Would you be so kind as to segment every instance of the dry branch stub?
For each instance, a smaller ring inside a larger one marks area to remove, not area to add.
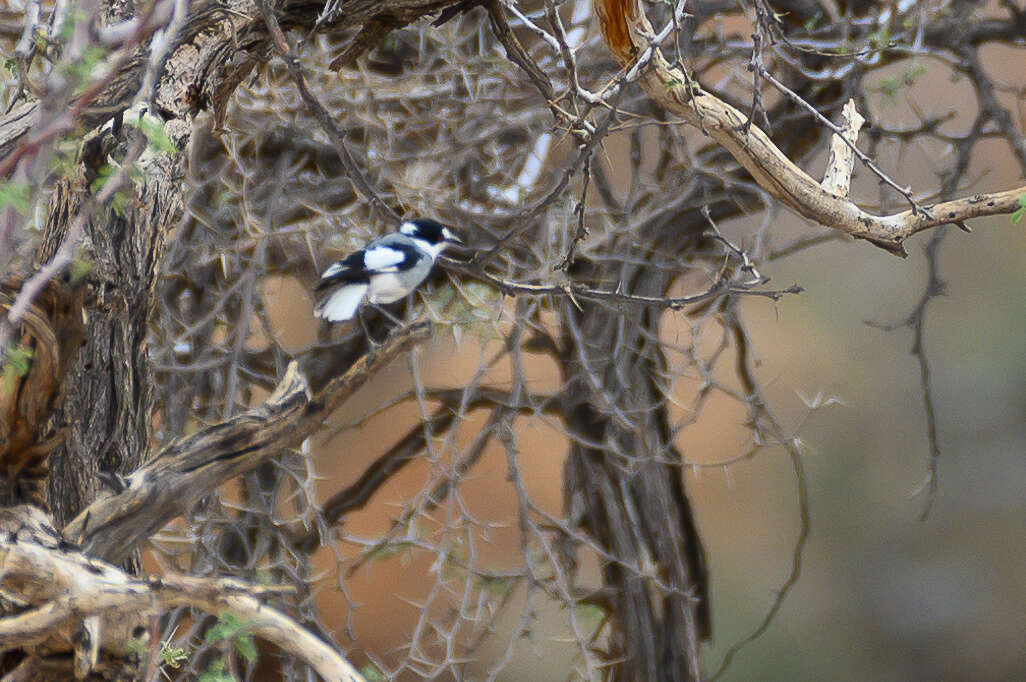
[[[852,147],[856,144],[860,130],[865,120],[857,110],[854,100],[849,99],[842,111],[843,123],[841,127],[844,136],[834,134],[831,138],[829,155],[822,185],[825,190],[842,198],[848,196],[855,160],[855,155]]]

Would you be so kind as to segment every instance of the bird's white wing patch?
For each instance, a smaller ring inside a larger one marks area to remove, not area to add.
[[[382,272],[395,271],[397,265],[405,259],[405,254],[401,251],[396,250],[385,246],[371,248],[365,251],[364,256],[364,265],[367,270]]]
[[[334,322],[352,319],[361,303],[368,288],[367,284],[350,284],[338,288],[326,296],[317,306],[314,312],[315,316]]]

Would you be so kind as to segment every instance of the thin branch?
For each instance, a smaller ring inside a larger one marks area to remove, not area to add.
[[[655,297],[629,294],[616,291],[599,290],[575,283],[549,284],[532,284],[505,280],[489,273],[476,266],[474,261],[465,262],[443,257],[440,262],[447,268],[491,285],[506,295],[535,297],[542,296],[553,296],[581,300],[607,301],[616,303],[648,306],[678,310],[693,304],[726,296],[744,295],[769,298],[776,301],[788,294],[799,294],[804,290],[796,284],[783,289],[771,290],[751,289],[750,285],[736,284],[720,278],[704,291],[685,297]]]
[[[287,41],[275,15],[267,0],[257,0],[258,7],[267,25],[272,42],[285,64],[296,85],[300,95],[311,114],[318,122],[331,139],[345,171],[357,192],[385,217],[397,225],[402,222],[402,217],[398,214],[377,194],[363,174],[361,166],[353,156],[346,143],[345,133],[338,128],[330,114],[310,90],[297,54]]]
[[[946,285],[940,276],[939,254],[941,245],[948,232],[940,229],[931,237],[924,250],[927,266],[928,280],[918,301],[907,317],[899,323],[891,324],[868,323],[873,327],[887,331],[905,327],[912,330],[914,341],[910,352],[916,359],[920,375],[920,389],[926,420],[929,454],[926,477],[918,492],[925,491],[926,501],[919,520],[926,520],[935,502],[938,485],[938,470],[941,454],[931,369],[925,345],[926,315],[929,304],[936,298],[944,294]]]
[[[809,505],[808,487],[800,451],[795,438],[787,437],[781,424],[765,402],[763,390],[752,370],[750,355],[750,344],[746,330],[734,310],[727,310],[724,315],[726,324],[733,339],[737,355],[737,375],[747,396],[755,428],[769,432],[787,453],[791,461],[795,477],[799,518],[799,533],[792,550],[792,566],[789,575],[777,590],[773,602],[761,621],[755,629],[728,649],[715,673],[707,679],[712,682],[720,678],[741,649],[764,634],[776,617],[801,574],[803,555],[811,530],[811,515]]]
[[[941,452],[929,359],[925,347],[925,310],[930,301],[944,292],[945,284],[939,277],[939,251],[947,231],[941,230],[933,234],[925,249],[928,267],[929,281],[921,299],[908,323],[913,329],[915,341],[911,353],[917,358],[920,371],[920,385],[927,422],[927,434],[929,446],[929,455],[925,485],[926,491],[926,502],[920,516],[920,520],[926,520],[936,499],[938,484],[938,469]]]

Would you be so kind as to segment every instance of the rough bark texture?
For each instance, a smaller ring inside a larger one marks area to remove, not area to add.
[[[31,354],[31,364],[22,376],[4,373],[0,395],[0,460],[3,464],[0,491],[3,505],[14,505],[25,502],[42,507],[46,506],[45,488],[49,477],[49,457],[67,435],[67,428],[51,428],[53,410],[61,401],[69,368],[73,365],[84,339],[83,311],[85,288],[81,282],[62,277],[63,281],[52,281],[31,307],[16,341],[20,348]],[[25,277],[13,277],[0,284],[0,311],[9,311],[25,281]]]
[[[81,257],[88,265],[91,290],[86,341],[66,381],[66,395],[55,420],[71,427],[63,445],[51,455],[50,508],[61,527],[96,497],[104,486],[100,476],[127,473],[139,465],[148,445],[151,373],[145,345],[153,304],[152,297],[167,237],[181,216],[182,199],[177,188],[182,178],[181,162],[151,156],[142,164],[152,181],[140,187],[138,202],[120,217],[112,210],[102,211],[87,222]],[[65,180],[55,190],[39,262],[47,260],[61,243],[71,220],[78,216],[85,193],[83,185]]]

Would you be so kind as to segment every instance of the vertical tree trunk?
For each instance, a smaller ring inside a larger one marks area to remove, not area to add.
[[[624,658],[614,679],[683,682],[701,679],[697,644],[709,635],[709,611],[704,554],[683,486],[681,456],[672,443],[663,386],[666,364],[658,342],[659,308],[604,309],[591,304],[582,311],[566,300],[562,305],[565,380],[564,407],[571,434],[581,436],[573,441],[566,468],[565,493],[569,521],[585,530],[607,554],[622,559],[603,563],[603,581],[610,595],[612,613],[611,656]],[[586,278],[595,281],[624,281],[624,289],[645,296],[663,296],[673,273],[651,264],[634,266],[630,271],[617,262],[600,267],[583,266],[595,273]]]
[[[87,222],[77,258],[88,268],[89,293],[85,342],[65,382],[65,397],[54,420],[70,427],[64,443],[50,456],[49,507],[61,527],[96,497],[104,487],[118,485],[111,475],[135,469],[147,447],[150,434],[150,393],[152,370],[146,347],[155,284],[163,258],[167,236],[181,217],[182,205],[179,194],[168,190],[180,183],[182,155],[172,160],[164,154],[144,152],[138,164],[148,181],[141,186],[139,196],[130,184],[122,190],[130,197],[120,216],[111,208],[97,210]],[[89,174],[97,169],[87,167],[85,173],[59,183],[53,195],[38,260],[43,263],[53,255],[89,198]],[[121,126],[118,140],[108,140],[110,153],[124,152],[127,138],[141,133]]]

